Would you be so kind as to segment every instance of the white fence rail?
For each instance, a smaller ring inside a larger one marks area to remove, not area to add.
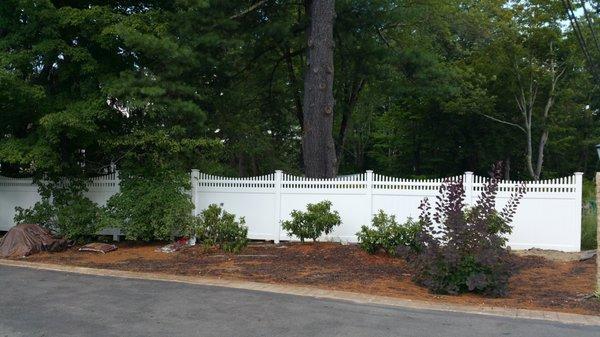
[[[401,221],[409,217],[418,218],[420,201],[425,197],[434,198],[443,179],[421,180],[396,178],[375,174],[371,170],[365,173],[331,179],[313,179],[285,174],[281,171],[259,177],[231,178],[208,175],[193,169],[191,174],[192,182],[191,195],[196,214],[212,203],[221,205],[228,211],[245,217],[251,239],[280,241],[293,239],[281,230],[281,221],[287,220],[293,209],[303,210],[307,204],[329,199],[342,218],[342,224],[322,240],[335,240],[356,242],[356,234],[362,225],[370,224],[372,215],[381,209],[390,214],[394,214]],[[527,192],[520,204],[513,223],[513,232],[509,238],[509,245],[515,249],[537,248],[576,251],[580,251],[582,174],[577,172],[573,176],[536,182],[527,182]],[[0,177],[0,230],[5,230],[13,226],[14,206],[31,207],[39,198],[36,188],[29,179],[15,179]],[[117,174],[93,179],[88,185],[87,197],[100,204],[104,204],[109,197],[118,191],[119,180]],[[469,172],[463,175],[467,203],[474,204],[487,178],[476,176]],[[500,210],[520,183],[516,181],[501,181],[497,198],[497,206]],[[106,234],[115,234],[110,230],[105,230]]]

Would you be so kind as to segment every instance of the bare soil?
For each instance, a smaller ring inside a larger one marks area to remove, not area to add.
[[[424,288],[412,282],[410,269],[404,260],[383,254],[369,255],[355,245],[342,245],[334,243],[300,244],[287,244],[279,246],[271,244],[251,244],[239,254],[224,253],[215,249],[206,249],[201,246],[190,247],[174,253],[164,253],[155,251],[162,243],[148,244],[120,243],[118,251],[102,254],[77,251],[78,246],[59,253],[41,253],[25,258],[29,261],[98,268],[183,275],[194,275],[246,280],[271,283],[286,283],[404,298],[487,306],[550,310],[586,314],[600,315],[600,300],[585,297],[594,291],[595,275],[595,259],[580,262],[576,260],[554,261],[538,256],[514,255],[515,263],[514,275],[510,281],[510,292],[507,298],[488,298],[475,294],[466,294],[455,296],[431,294]]]
[[[583,258],[592,256],[593,253],[595,253],[595,250],[590,251],[572,252],[565,252],[553,250],[547,250],[536,248],[532,248],[525,250],[517,250],[513,251],[516,255],[523,256],[536,256],[545,258],[550,260],[563,262],[579,260]]]

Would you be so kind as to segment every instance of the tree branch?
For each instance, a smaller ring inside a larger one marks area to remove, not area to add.
[[[525,129],[521,126],[517,124],[502,120],[486,114],[479,112],[480,115],[489,119],[497,122],[500,123],[515,127],[517,128],[526,134],[527,133]]]
[[[258,2],[251,6],[247,9],[237,14],[230,16],[229,19],[234,20],[239,18],[253,11],[265,3],[266,3],[267,0],[262,0]]]

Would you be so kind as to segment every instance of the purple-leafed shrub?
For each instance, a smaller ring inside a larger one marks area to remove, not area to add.
[[[462,178],[445,181],[440,188],[433,212],[428,200],[424,199],[421,204],[420,222],[422,227],[418,237],[421,249],[408,258],[415,271],[414,281],[425,286],[434,293],[456,294],[469,291],[496,297],[506,296],[508,287],[508,282],[511,272],[511,265],[509,257],[509,251],[506,247],[507,236],[512,230],[510,225],[520,200],[525,192],[525,186],[520,184],[500,213],[495,210],[496,196],[501,175],[500,164],[495,164],[492,170],[491,177],[485,185],[476,203],[471,207],[467,207]]]

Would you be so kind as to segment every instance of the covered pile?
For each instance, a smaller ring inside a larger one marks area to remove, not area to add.
[[[67,241],[63,239],[57,239],[46,229],[36,224],[19,224],[9,230],[0,242],[0,257],[24,257],[42,251],[59,251],[67,248]]]
[[[102,253],[104,254],[113,251],[117,249],[117,246],[112,244],[103,243],[99,243],[95,242],[97,243],[90,243],[85,245],[80,248],[79,247],[79,251],[88,252],[93,252]]]

